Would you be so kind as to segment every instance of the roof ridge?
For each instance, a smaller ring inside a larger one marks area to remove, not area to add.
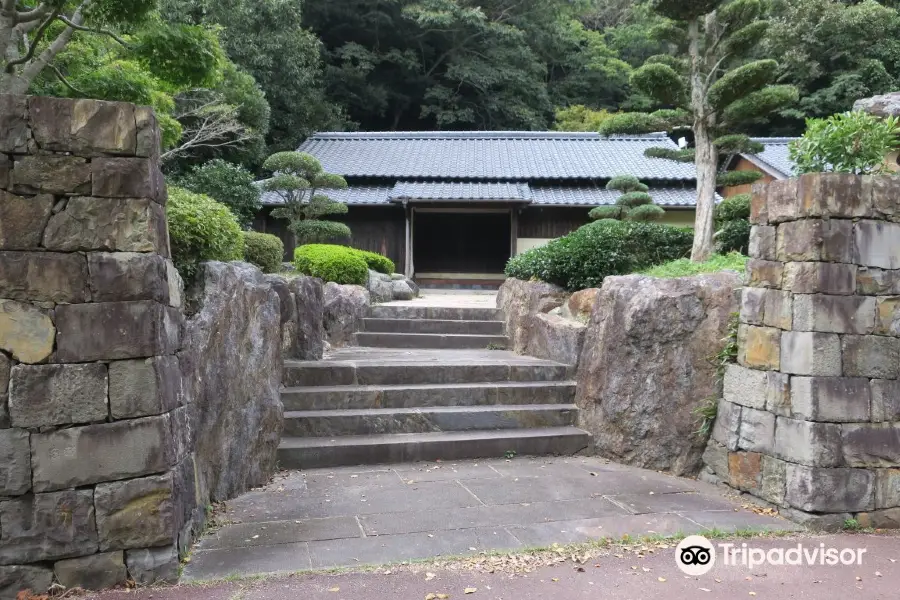
[[[585,140],[636,140],[659,139],[668,138],[667,133],[659,132],[642,135],[615,135],[607,137],[595,132],[532,131],[384,131],[382,132],[319,132],[312,135],[308,140],[361,140],[365,141],[386,140],[440,139],[453,140],[502,139],[514,140],[519,139],[562,139]]]
[[[771,145],[780,144],[787,144],[795,140],[800,139],[799,137],[752,137],[751,140],[752,141],[764,144],[773,144]]]

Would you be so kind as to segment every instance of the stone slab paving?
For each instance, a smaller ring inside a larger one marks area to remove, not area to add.
[[[338,567],[353,567],[497,550],[511,550],[613,537],[698,533],[710,530],[791,530],[797,527],[782,519],[755,514],[711,485],[624,466],[591,457],[501,459],[280,472],[270,484],[229,502],[219,521],[226,523],[198,542],[182,579],[192,581]]]
[[[489,290],[456,290],[422,289],[419,297],[408,301],[394,301],[383,304],[390,306],[428,306],[470,308],[497,308],[496,300],[498,292]]]

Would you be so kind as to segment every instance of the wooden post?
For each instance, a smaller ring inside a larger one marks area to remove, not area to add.
[[[519,209],[515,206],[511,208],[511,243],[510,258],[515,257],[517,254],[518,226],[518,215]]]
[[[405,217],[405,268],[404,273],[407,278],[412,278],[414,272],[413,268],[412,253],[412,239],[411,216],[411,209],[406,201],[403,202]]]

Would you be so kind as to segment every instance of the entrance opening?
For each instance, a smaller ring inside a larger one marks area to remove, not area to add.
[[[511,216],[509,212],[446,212],[416,211],[414,220],[413,249],[416,274],[502,274],[510,257],[511,247]]]

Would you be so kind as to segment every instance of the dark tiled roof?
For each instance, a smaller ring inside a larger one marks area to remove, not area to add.
[[[400,181],[394,187],[390,194],[390,200],[508,200],[514,200],[530,202],[532,198],[528,184],[517,182],[430,182]]]
[[[406,182],[400,182],[393,186],[351,186],[344,190],[322,190],[331,198],[349,205],[387,205],[402,198],[398,194],[398,190],[415,195],[405,196],[411,199],[438,200],[480,200],[484,201],[499,200],[517,200],[538,205],[577,206],[591,206],[614,204],[621,194],[589,183],[582,186],[565,186],[531,185],[522,182],[505,184],[461,184]],[[670,207],[693,207],[696,202],[696,191],[692,188],[651,188],[650,193],[657,204]],[[269,192],[263,195],[262,204],[268,206],[277,206],[283,203],[277,194]],[[519,195],[510,196],[513,191]]]
[[[319,133],[308,139],[299,149],[317,157],[327,171],[349,177],[408,179],[523,180],[607,179],[620,175],[633,175],[645,180],[695,180],[694,165],[644,157],[646,148],[662,146],[678,148],[665,134],[607,138],[596,133],[540,132],[378,132],[372,133]]]
[[[761,154],[747,155],[742,155],[755,164],[761,169],[771,175],[780,178],[785,178],[792,177],[795,173],[795,164],[790,160],[788,148],[789,143],[798,138],[769,138],[752,138],[753,141],[761,143],[765,145],[765,149]]]

